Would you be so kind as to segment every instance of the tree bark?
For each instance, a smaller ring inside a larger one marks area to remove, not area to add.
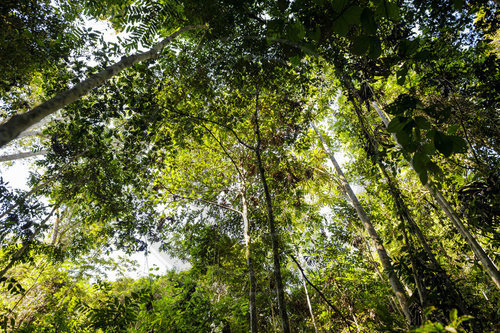
[[[255,149],[255,153],[259,172],[264,193],[267,212],[267,219],[270,231],[272,246],[273,258],[274,274],[279,308],[281,320],[281,325],[283,333],[290,333],[290,329],[286,307],[284,290],[283,286],[280,266],[279,243],[278,235],[276,229],[272,205],[272,201],[269,190],[263,165],[261,158],[260,145],[260,132],[258,120],[258,110],[255,113],[255,122],[257,142]]]
[[[15,160],[22,159],[30,157],[44,155],[48,153],[48,150],[39,150],[41,151],[33,152],[21,152],[13,154],[6,155],[0,156],[0,162],[7,162]]]
[[[311,317],[311,318],[315,333],[318,333],[318,331],[316,323],[314,314],[311,303],[307,287],[305,279],[302,276],[302,281],[306,297],[306,299]]]
[[[389,280],[389,282],[405,316],[409,325],[413,324],[412,317],[409,308],[409,301],[403,286],[401,282],[395,273],[392,267],[392,260],[388,254],[378,234],[366,213],[351,188],[333,154],[329,148],[320,132],[313,123],[311,124],[320,139],[325,150],[329,156],[332,163],[338,175],[341,182],[341,186],[344,193],[348,198],[356,211],[358,216],[363,224],[371,239],[373,244],[377,250],[382,266]]]
[[[444,294],[449,294],[453,304],[460,309],[462,314],[468,314],[470,310],[457,287],[436,259],[425,237],[414,220],[406,204],[402,198],[401,192],[393,175],[388,172],[379,153],[379,143],[369,129],[360,107],[356,101],[362,102],[361,98],[350,81],[344,79],[344,85],[349,89],[349,99],[352,103],[361,126],[362,131],[368,144],[367,153],[373,155],[380,170],[388,185],[390,194],[394,200],[396,211],[404,225],[408,224],[411,233],[415,233],[430,261],[431,266],[442,280],[438,287],[442,290]],[[407,236],[406,227],[403,227],[403,236],[411,251],[412,268],[421,303],[423,308],[428,304],[423,280],[419,278],[419,271],[417,265],[411,238]],[[370,109],[370,104],[366,101],[366,105],[368,112]]]
[[[500,289],[500,273],[498,269],[472,234],[468,230],[452,207],[437,188],[436,188],[430,183],[424,185],[428,190],[435,201],[438,203],[452,223],[466,241],[471,248],[476,257],[483,265],[485,269],[498,289]],[[385,126],[387,127],[390,121],[376,103],[372,103],[372,105],[382,120]],[[413,165],[410,160],[410,164],[413,168]],[[395,139],[397,143],[397,138],[395,138]]]
[[[246,258],[247,262],[249,279],[250,287],[249,295],[250,315],[250,324],[251,332],[254,333],[258,331],[258,327],[256,305],[256,281],[252,258],[251,253],[251,241],[250,228],[248,216],[248,205],[246,199],[246,189],[243,189],[242,196],[242,216],[244,227],[245,249]]]
[[[37,123],[44,118],[79,99],[95,87],[99,86],[125,69],[135,64],[148,59],[152,59],[158,56],[165,46],[182,33],[190,30],[197,29],[207,28],[207,25],[198,25],[194,26],[187,26],[180,29],[164,39],[149,50],[145,52],[138,53],[134,55],[122,57],[120,61],[108,67],[93,75],[69,89],[60,93],[47,101],[32,109],[24,113],[14,115],[4,123],[0,125],[0,147],[2,147],[17,137],[23,131]]]

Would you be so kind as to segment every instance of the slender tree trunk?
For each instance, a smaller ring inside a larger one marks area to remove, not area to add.
[[[412,317],[409,308],[409,301],[403,286],[401,282],[395,273],[392,267],[392,260],[388,254],[379,236],[369,218],[351,188],[333,154],[329,148],[321,134],[313,123],[312,125],[321,141],[325,150],[328,154],[333,165],[340,179],[342,188],[345,194],[349,199],[370,237],[377,251],[383,268],[388,277],[391,286],[402,309],[409,324],[413,324]]]
[[[420,303],[421,310],[425,309],[428,305],[427,295],[427,291],[421,275],[420,264],[419,266],[417,262],[415,253],[416,251],[411,238],[408,236],[406,223],[404,218],[400,217],[402,225],[402,232],[405,244],[408,248],[412,274],[414,279]],[[421,319],[423,323],[424,319],[424,315],[422,310],[421,315]]]
[[[277,332],[278,330],[277,331],[276,319],[274,311],[274,305],[272,301],[272,298],[270,298],[271,312],[271,321],[273,332]]]
[[[388,172],[379,153],[379,143],[370,131],[360,108],[356,102],[357,99],[361,104],[361,99],[357,91],[351,90],[350,98],[361,126],[362,131],[368,143],[368,153],[373,155],[380,170],[388,185],[390,194],[394,200],[396,211],[400,218],[403,224],[408,223],[411,232],[415,233],[426,253],[432,267],[440,277],[444,285],[437,286],[442,289],[445,294],[449,294],[453,300],[453,304],[457,306],[461,310],[462,314],[468,314],[469,310],[464,299],[455,284],[437,261],[425,237],[414,220],[410,211],[402,198],[401,192],[393,175]],[[407,236],[406,227],[403,230],[403,236],[411,251],[411,257],[413,274],[415,278],[417,289],[423,309],[428,305],[425,289],[425,286],[419,276],[418,265],[416,265],[415,250],[411,243],[411,239]],[[366,105],[369,112],[370,107],[368,101]],[[349,89],[354,89],[351,85]]]
[[[250,227],[248,217],[248,207],[246,199],[246,189],[243,189],[242,196],[242,216],[244,227],[245,249],[246,258],[248,267],[248,271],[250,287],[249,295],[250,315],[250,324],[251,332],[254,333],[258,331],[256,305],[256,281],[253,264],[251,253],[251,242]]]
[[[428,183],[425,186],[428,190],[433,198],[441,207],[452,223],[466,241],[473,251],[478,260],[482,263],[486,271],[490,276],[495,285],[500,289],[500,273],[498,269],[472,234],[468,230],[452,207],[437,188]],[[387,127],[389,123],[388,119],[376,103],[372,103],[372,105],[382,120],[385,126]],[[410,160],[410,164],[413,166]]]
[[[311,317],[312,322],[314,329],[315,332],[318,333],[318,331],[312,306],[305,278],[304,277],[303,273],[299,268],[301,280],[303,284],[304,292],[305,290],[306,299],[308,307]],[[299,252],[296,248],[296,253],[298,259],[299,256]]]
[[[60,93],[42,104],[24,113],[14,115],[4,123],[0,125],[0,147],[5,145],[17,137],[23,131],[37,123],[44,118],[52,114],[58,110],[76,101],[86,94],[94,88],[99,86],[128,67],[145,60],[156,58],[166,45],[182,33],[190,30],[207,28],[207,25],[185,26],[164,39],[149,50],[145,52],[135,54],[135,55],[123,57],[120,61],[106,68],[71,88],[65,91]]]
[[[53,232],[51,243],[52,246],[54,246],[56,245],[59,234],[59,227],[61,218],[58,214],[54,223]]]
[[[408,222],[410,233],[416,235],[430,262],[430,266],[440,278],[443,285],[437,286],[442,289],[444,293],[449,295],[453,302],[460,310],[462,314],[469,314],[469,309],[459,290],[455,284],[450,278],[446,271],[438,262],[428,243],[426,238],[417,224],[414,220],[407,206],[403,200],[399,189],[392,175],[390,175],[378,157],[377,160],[378,164],[388,184],[390,193],[394,200],[395,201],[396,209],[403,223]],[[423,294],[419,290],[419,294],[423,308],[429,305]],[[405,226],[404,235],[406,244],[411,241],[409,238]],[[414,264],[415,260],[413,253],[412,256],[412,264],[418,269],[417,265]],[[422,282],[421,282],[420,290],[424,287]],[[411,247],[414,253],[413,245]]]
[[[357,232],[363,240],[366,245],[366,249],[370,258],[369,258],[368,262],[373,268],[376,272],[382,282],[388,284],[388,282],[385,277],[380,270],[378,264],[375,260],[373,254],[371,250],[369,241],[366,238],[361,231],[359,231],[355,228]],[[404,313],[402,311],[400,306],[398,306],[398,302],[394,299],[394,296],[390,295],[388,296],[390,305],[393,307],[394,311],[398,312],[400,315],[404,316]]]
[[[359,99],[355,91],[350,93],[349,98],[352,103],[359,121],[364,136],[367,142],[366,152],[368,156],[373,156],[379,168],[389,187],[389,192],[394,200],[396,213],[402,226],[402,234],[408,250],[412,273],[419,298],[421,309],[427,308],[427,294],[425,286],[421,277],[419,266],[415,255],[416,251],[412,240],[407,233],[407,222],[412,219],[405,204],[401,199],[400,192],[392,178],[387,171],[379,153],[379,145],[370,131],[367,125],[360,108],[356,101],[355,96],[359,101]],[[408,293],[410,293],[409,287],[407,289]],[[423,323],[423,317],[421,317]]]
[[[305,279],[303,277],[301,278],[303,285],[304,289],[309,310],[311,317],[312,322],[314,329],[315,332],[318,333],[318,331],[316,323],[314,314],[311,303],[310,298],[307,287]]]
[[[255,152],[258,167],[265,198],[267,213],[267,219],[270,231],[272,245],[274,272],[279,310],[280,310],[281,324],[283,333],[290,333],[290,330],[287,311],[286,308],[285,297],[280,267],[279,242],[278,234],[276,229],[272,205],[272,201],[269,190],[263,165],[261,158],[260,145],[260,133],[258,115],[258,109],[255,113],[256,132],[257,142]]]

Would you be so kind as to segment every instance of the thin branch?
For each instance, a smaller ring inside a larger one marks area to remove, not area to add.
[[[210,133],[210,134],[219,145],[222,149],[224,153],[230,160],[233,165],[240,176],[240,177],[243,181],[244,178],[239,168],[227,149],[226,149],[222,143],[208,127],[204,124],[201,125]]]
[[[205,203],[216,206],[220,208],[226,209],[232,211],[241,215],[243,213],[238,210],[233,208],[232,207],[221,204],[215,202],[200,198],[192,198],[183,196],[173,192],[174,191],[169,191],[171,194],[181,199],[188,200]]]
[[[351,332],[351,328],[352,324],[349,321],[334,304],[329,301],[326,297],[307,277],[301,266],[294,256],[292,254],[288,254],[289,256],[294,262],[297,266],[303,277],[309,285],[317,291],[320,296],[342,319],[348,326],[349,331]]]
[[[207,118],[192,115],[184,113],[175,109],[170,109],[171,111],[180,115],[186,117],[207,122],[217,125],[226,129],[230,131],[234,136],[238,142],[247,148],[251,150],[255,150],[255,148],[251,146],[242,140],[234,130],[233,128],[229,126]]]

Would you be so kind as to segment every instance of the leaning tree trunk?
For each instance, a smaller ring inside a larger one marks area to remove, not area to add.
[[[0,147],[5,145],[17,137],[21,132],[34,125],[44,118],[79,99],[95,87],[99,86],[125,69],[139,62],[157,57],[164,47],[183,32],[196,29],[207,28],[207,25],[185,26],[164,39],[149,50],[130,56],[124,57],[118,62],[102,70],[96,74],[77,84],[73,87],[60,93],[42,104],[24,113],[14,115],[4,123],[0,125]]]
[[[466,241],[473,251],[475,255],[483,265],[486,271],[490,276],[495,285],[500,289],[500,273],[498,269],[472,234],[468,230],[452,207],[437,188],[436,188],[429,183],[425,185],[428,190],[434,199],[441,207],[447,216],[455,227]],[[390,121],[376,103],[372,103],[372,105],[382,120],[385,126],[387,127]],[[411,167],[413,167],[413,165],[410,160]]]
[[[273,258],[274,274],[278,299],[278,304],[280,313],[282,329],[283,333],[290,333],[290,329],[289,325],[288,316],[286,308],[285,297],[280,267],[279,244],[278,234],[277,234],[274,217],[271,198],[261,157],[260,146],[260,132],[258,120],[258,111],[255,112],[256,135],[257,143],[254,151],[256,156],[257,163],[265,198],[267,213],[267,219],[270,231],[272,246]]]
[[[39,150],[41,151],[31,152],[19,152],[17,153],[0,156],[0,162],[7,162],[31,157],[44,155],[48,153],[48,150]]]
[[[332,163],[340,179],[343,192],[348,198],[356,211],[358,216],[363,224],[371,239],[377,251],[383,268],[388,277],[391,286],[397,298],[403,312],[409,324],[413,324],[411,313],[409,309],[409,301],[401,282],[395,273],[392,266],[392,260],[388,254],[378,234],[366,213],[351,188],[333,154],[329,148],[321,134],[314,124],[311,124],[321,141],[325,150],[329,156]]]
[[[249,297],[250,313],[250,327],[252,333],[256,333],[258,330],[257,322],[256,301],[256,281],[252,258],[251,253],[251,242],[250,227],[248,217],[248,205],[246,199],[246,189],[244,189],[242,193],[242,216],[244,227],[245,249],[246,258],[247,262],[249,279],[250,285]]]
[[[414,220],[406,204],[402,198],[401,192],[393,175],[389,173],[379,153],[379,143],[370,131],[362,112],[356,100],[360,101],[360,97],[358,93],[352,90],[353,86],[348,84],[350,91],[349,99],[352,103],[363,133],[368,144],[367,153],[373,156],[389,188],[389,193],[394,200],[396,211],[404,226],[407,221],[410,231],[415,233],[430,261],[432,266],[440,277],[445,285],[437,286],[440,288],[453,299],[453,303],[461,310],[462,314],[466,314],[469,312],[466,304],[458,289],[446,272],[437,261],[425,237]],[[406,227],[403,227],[403,234],[405,241],[411,251],[410,255],[412,264],[412,268],[416,284],[422,307],[424,308],[428,305],[426,296],[425,286],[420,276],[418,268],[416,264],[415,251],[414,247],[410,243],[412,242],[406,231]],[[369,110],[369,105],[367,102],[367,107]]]

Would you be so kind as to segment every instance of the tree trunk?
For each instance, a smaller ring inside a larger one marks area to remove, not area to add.
[[[445,294],[449,294],[453,304],[460,309],[462,314],[469,314],[469,309],[458,288],[438,262],[435,257],[425,237],[414,220],[410,211],[402,198],[401,192],[393,175],[388,172],[379,153],[379,143],[370,131],[365,119],[359,106],[356,101],[362,102],[358,92],[354,88],[350,82],[344,82],[350,92],[349,98],[352,103],[361,126],[362,131],[369,146],[367,153],[373,155],[380,170],[388,185],[390,194],[394,200],[396,211],[400,218],[403,224],[408,223],[410,232],[415,233],[430,261],[431,267],[435,270],[441,281],[438,286]],[[412,268],[416,283],[417,289],[422,306],[425,308],[427,303],[425,295],[425,286],[420,278],[414,254],[415,249],[411,245]],[[406,235],[406,226],[403,231],[403,235],[409,247],[412,239]],[[370,107],[368,101],[366,105],[369,112]]]
[[[21,152],[13,154],[6,155],[0,156],[0,162],[6,162],[36,156],[44,155],[48,153],[48,150],[40,150],[42,151],[32,152]]]
[[[263,165],[261,158],[260,147],[260,131],[258,121],[258,112],[256,111],[255,116],[257,144],[256,145],[255,152],[260,176],[265,198],[267,213],[267,219],[270,231],[272,246],[273,258],[274,274],[278,299],[278,304],[280,312],[281,324],[283,333],[290,333],[288,318],[285,301],[285,297],[281,274],[279,252],[279,241],[276,229],[272,205],[272,201],[269,190]]]
[[[250,316],[250,324],[251,332],[254,333],[258,331],[258,327],[256,307],[256,282],[252,258],[251,253],[251,242],[250,227],[248,217],[248,207],[246,199],[246,189],[244,189],[242,193],[242,216],[244,227],[244,232],[246,256],[250,286],[249,296]]]
[[[4,123],[0,125],[0,147],[2,147],[17,137],[23,131],[37,123],[44,118],[52,114],[58,110],[76,101],[86,94],[95,87],[99,86],[128,67],[145,60],[157,57],[164,47],[179,35],[184,32],[195,29],[207,28],[207,25],[185,26],[164,39],[149,50],[130,56],[123,57],[120,61],[102,70],[96,74],[77,84],[73,87],[65,91],[60,93],[42,104],[24,113],[14,115]]]
[[[426,254],[430,262],[430,266],[435,270],[436,274],[440,277],[443,284],[438,286],[444,293],[449,295],[453,302],[460,310],[462,314],[469,314],[470,311],[458,288],[449,276],[443,267],[438,262],[428,243],[426,238],[417,224],[414,220],[407,206],[403,200],[399,189],[396,182],[386,169],[382,162],[377,157],[377,161],[380,168],[389,187],[389,191],[395,202],[397,212],[403,223],[407,222],[409,227],[410,234],[415,234]],[[420,293],[422,306],[424,308],[428,305],[426,300]],[[411,242],[404,229],[404,235],[406,243]],[[412,262],[416,261],[413,257]]]
[[[486,271],[490,276],[495,285],[500,289],[500,273],[498,269],[472,234],[467,229],[452,207],[444,197],[439,190],[436,188],[429,183],[425,185],[433,198],[441,207],[452,223],[466,241],[473,251],[478,260],[482,263]],[[385,126],[387,127],[389,123],[388,119],[376,103],[372,103],[372,105],[382,120]],[[413,165],[410,160],[411,167],[413,167]],[[395,138],[396,142],[397,138]]]
[[[412,317],[409,308],[409,301],[402,284],[392,268],[392,260],[388,254],[379,236],[369,218],[351,188],[333,154],[329,148],[321,134],[313,123],[312,125],[314,129],[321,141],[325,150],[329,156],[332,163],[339,177],[343,191],[350,201],[356,211],[358,216],[363,224],[371,239],[377,251],[383,268],[388,277],[391,286],[395,294],[409,324],[413,324]]]
[[[308,306],[311,317],[312,322],[314,329],[315,332],[318,333],[317,324],[316,326],[315,318],[311,303],[307,287],[305,279],[302,276],[302,281],[305,293]]]

